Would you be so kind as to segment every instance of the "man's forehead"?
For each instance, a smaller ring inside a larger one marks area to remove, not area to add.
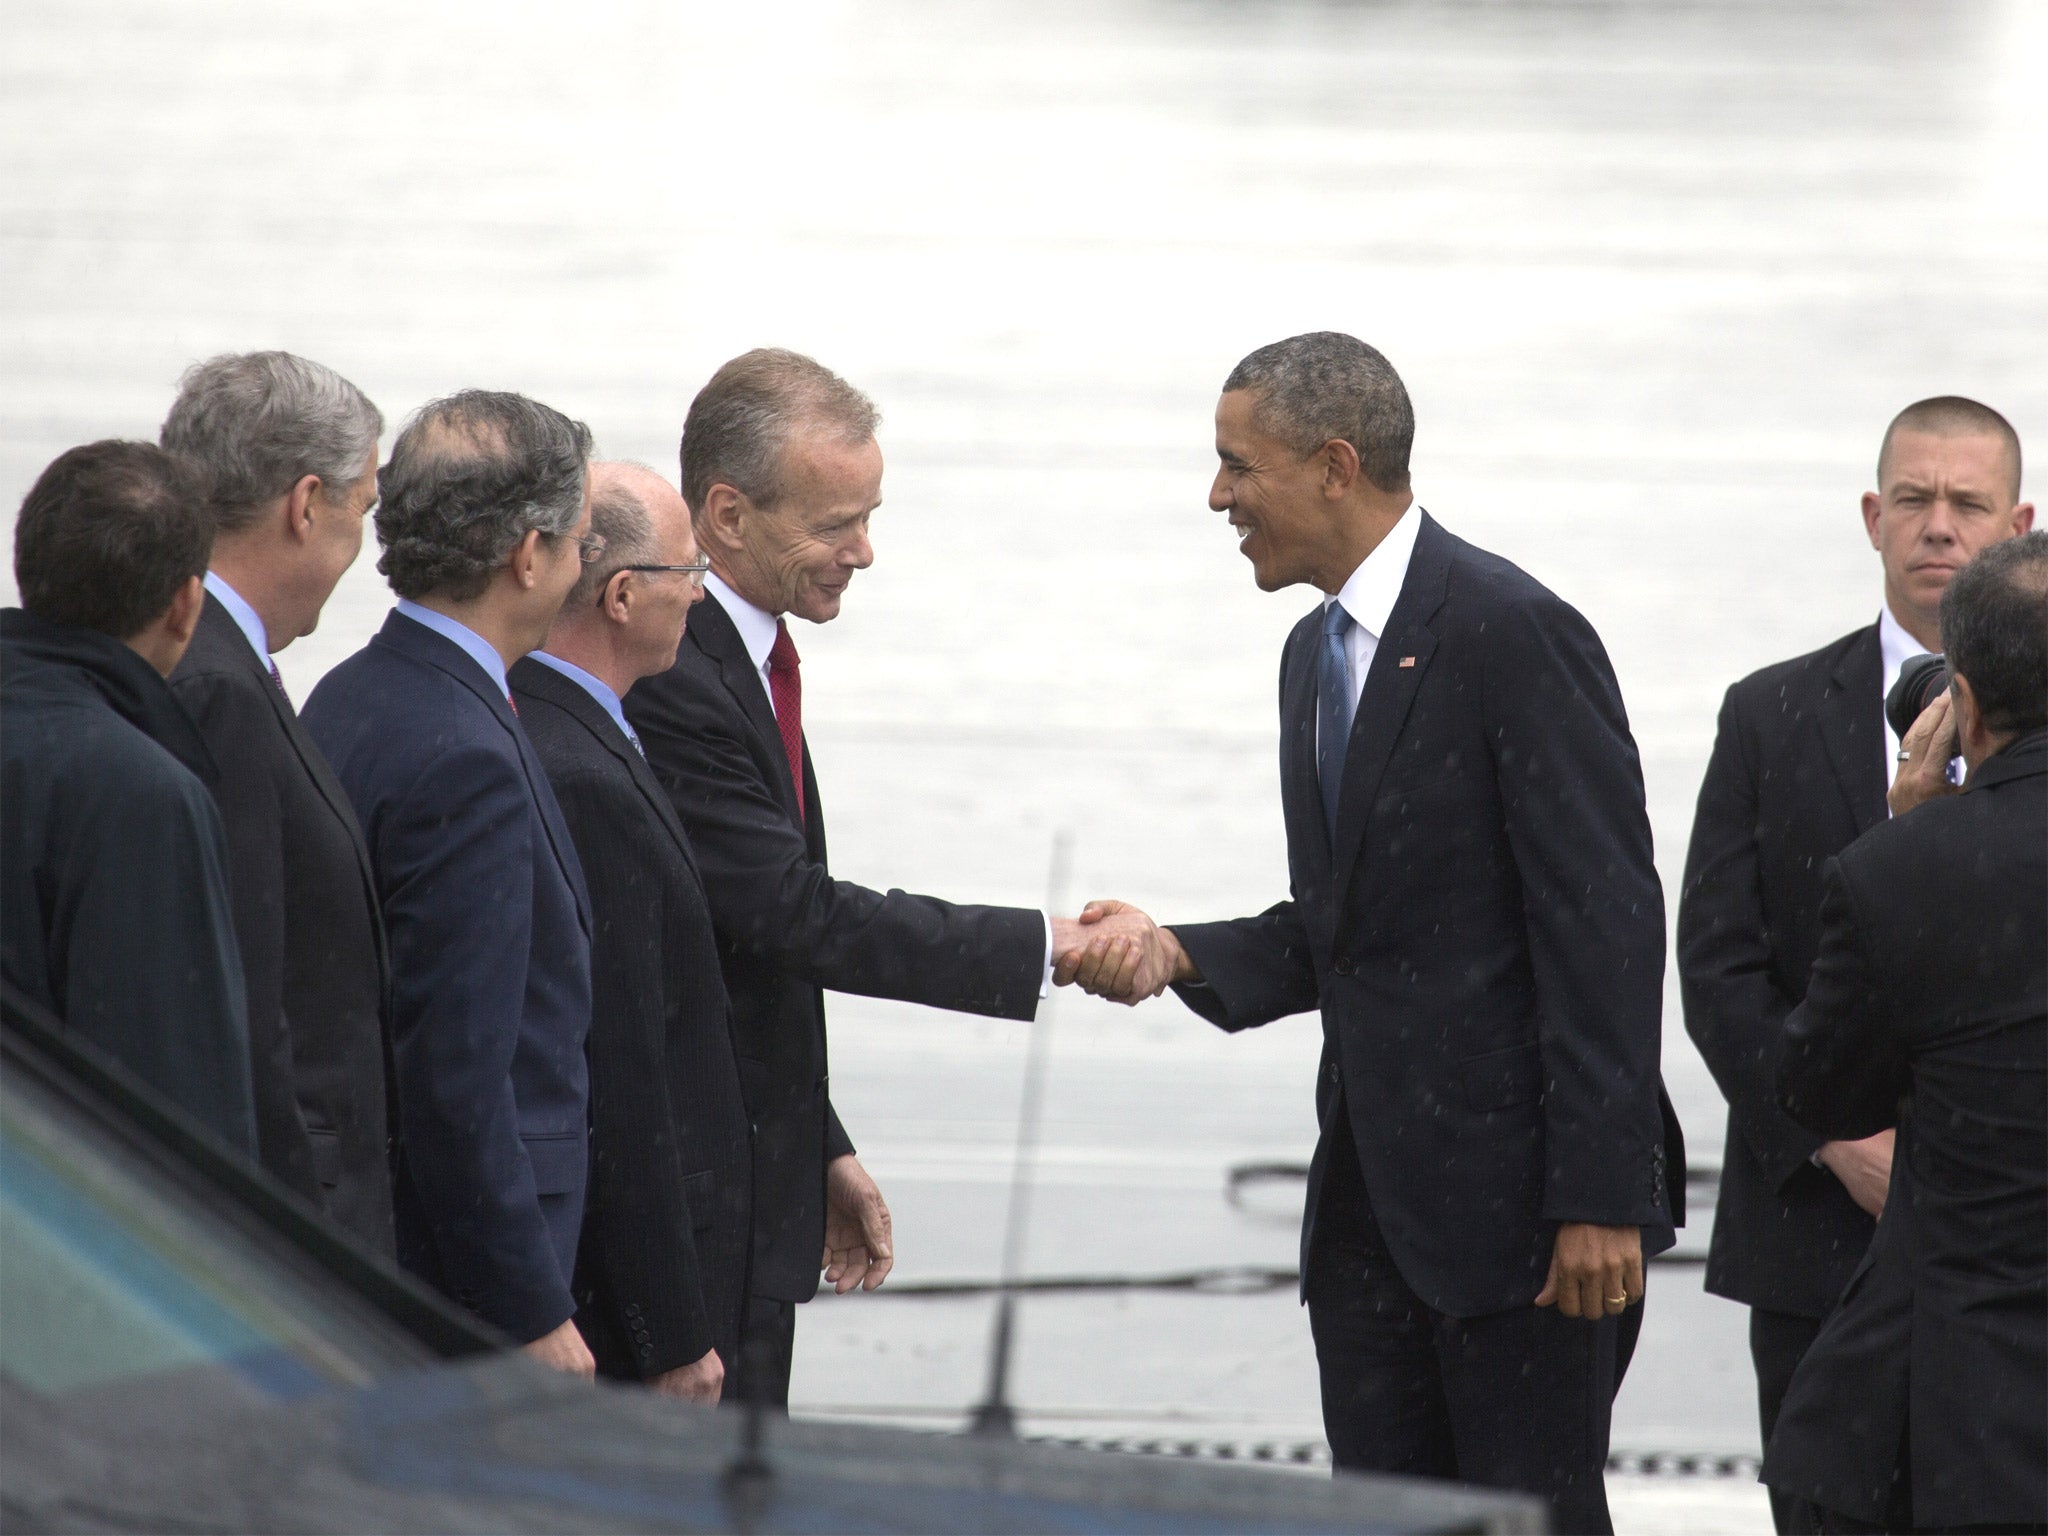
[[[1980,432],[1944,433],[1904,427],[1893,435],[1886,457],[1887,481],[1891,484],[1953,478],[1994,482],[2009,476],[2012,468],[2009,446],[1999,434]]]

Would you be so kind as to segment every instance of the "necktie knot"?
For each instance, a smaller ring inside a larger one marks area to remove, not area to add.
[[[1328,637],[1342,640],[1356,623],[1340,601],[1332,601],[1325,609],[1323,617],[1324,634]]]
[[[771,672],[784,672],[795,673],[798,669],[800,659],[784,620],[778,618],[776,639],[768,657],[768,665]]]

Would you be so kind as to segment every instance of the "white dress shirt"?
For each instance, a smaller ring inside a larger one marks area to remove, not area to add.
[[[778,619],[739,594],[715,572],[706,573],[705,583],[708,594],[719,603],[733,623],[759,676],[772,713],[774,709],[774,694],[769,682],[769,656],[777,639]],[[1042,913],[1045,929],[1045,954],[1040,993],[1042,999],[1050,994],[1053,957],[1053,932],[1050,914]]]
[[[458,621],[410,600],[401,598],[396,604],[396,611],[417,622],[454,643],[482,667],[509,702],[510,696],[504,661],[495,648],[481,636]]]
[[[1337,594],[1324,600],[1325,612],[1331,603],[1341,604],[1354,623],[1344,636],[1354,715],[1369,668],[1401,591],[1412,557],[1423,513],[1420,507],[1411,503],[1384,538],[1350,576]]]
[[[1878,624],[1883,673],[1879,708],[1897,681],[1905,662],[1917,656],[1930,654],[1927,648],[1899,623],[1886,603],[1881,608]],[[1888,719],[1883,724],[1886,747],[1886,771],[1888,788],[1895,779],[1899,766],[1900,738],[1892,729]]]
[[[224,578],[209,569],[204,576],[204,587],[223,605],[248,640],[259,659],[270,666],[267,642],[267,628],[259,615]]]
[[[622,702],[614,690],[601,679],[576,665],[545,651],[539,650],[529,653],[532,660],[548,667],[579,686],[597,702],[630,743],[645,756],[644,748],[623,713]]]

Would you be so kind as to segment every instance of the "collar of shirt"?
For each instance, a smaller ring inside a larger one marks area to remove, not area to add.
[[[640,749],[639,740],[624,716],[621,699],[607,683],[578,666],[543,650],[530,653],[531,659],[554,670],[581,687],[598,703],[629,742]]]
[[[1402,588],[1418,535],[1423,509],[1412,503],[1382,540],[1351,575],[1335,597],[1325,601],[1340,603],[1355,622],[1345,639],[1354,706],[1362,691],[1365,677]]]
[[[204,576],[204,586],[226,609],[266,667],[270,665],[266,627],[259,614],[218,574],[210,570]]]
[[[777,619],[739,594],[714,571],[706,573],[706,590],[718,600],[736,628],[773,707],[773,693],[768,684],[768,661],[777,637]]]
[[[396,611],[454,643],[476,662],[509,700],[505,662],[492,645],[475,632],[458,621],[410,600],[401,598],[396,604]]]

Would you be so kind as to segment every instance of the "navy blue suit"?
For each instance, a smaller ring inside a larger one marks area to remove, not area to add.
[[[578,857],[541,764],[496,681],[454,643],[398,612],[368,646],[328,674],[307,702],[302,719],[350,795],[370,853],[389,938],[399,1154],[395,1194],[400,1258],[436,1286],[521,1342],[539,1338],[574,1314],[571,1280],[585,1199],[588,1083],[584,1047],[591,1011],[589,907]]]
[[[1683,1145],[1658,1076],[1664,920],[1637,757],[1617,685],[1598,637],[1579,614],[1511,564],[1455,538],[1416,507],[1421,522],[1405,579],[1361,688],[1331,837],[1317,770],[1317,664],[1323,613],[1309,613],[1286,641],[1280,672],[1280,767],[1291,880],[1290,899],[1251,919],[1173,927],[1205,983],[1176,989],[1195,1012],[1228,1031],[1319,1009],[1326,1041],[1316,1095],[1322,1135],[1310,1169],[1302,1268],[1324,1381],[1325,1420],[1339,1465],[1464,1479],[1547,1494],[1558,1530],[1606,1529],[1600,1486],[1609,1400],[1632,1347],[1640,1312],[1592,1324],[1534,1309],[1561,1222],[1640,1226],[1645,1254],[1670,1246],[1682,1191]]]

